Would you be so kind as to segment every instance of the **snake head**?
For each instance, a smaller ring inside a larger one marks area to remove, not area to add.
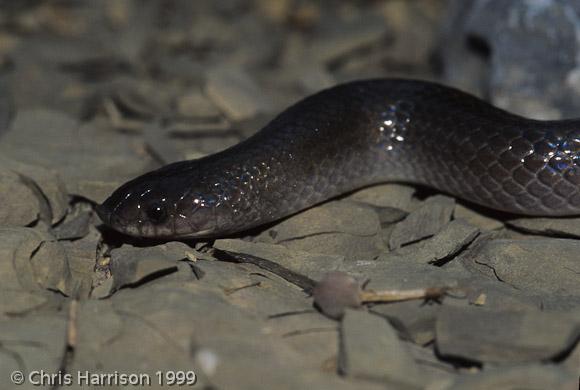
[[[114,229],[130,236],[162,239],[206,237],[214,235],[220,231],[218,220],[228,220],[222,216],[229,212],[226,207],[221,207],[221,198],[215,190],[202,179],[195,179],[195,174],[180,175],[178,169],[180,162],[143,175],[123,185],[114,191],[112,195],[96,208],[97,213],[104,223]]]

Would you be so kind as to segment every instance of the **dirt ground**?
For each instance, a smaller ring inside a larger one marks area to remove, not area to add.
[[[116,388],[137,383],[137,388],[191,387],[201,389],[577,389],[580,372],[580,218],[525,218],[493,212],[434,191],[401,184],[386,184],[368,188],[310,209],[275,224],[234,238],[177,242],[156,242],[128,238],[103,226],[93,209],[123,182],[164,164],[214,153],[247,138],[292,103],[316,91],[348,80],[376,77],[405,77],[449,81],[446,54],[453,45],[450,20],[453,1],[313,1],[283,0],[166,1],[110,0],[106,1],[0,1],[0,343],[0,387],[4,389],[97,387]],[[338,319],[324,314],[313,305],[312,286],[332,270],[348,273],[366,290],[450,289],[437,299],[371,304],[346,309]]]

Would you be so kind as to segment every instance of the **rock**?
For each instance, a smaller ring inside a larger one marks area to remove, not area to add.
[[[580,238],[580,218],[521,218],[517,219],[508,220],[507,224],[519,230],[535,234],[550,235],[556,236]]]
[[[427,303],[421,300],[414,300],[416,301],[395,302],[388,304],[374,305],[370,310],[375,313],[387,318],[396,329],[418,345],[425,345],[433,340],[435,336],[435,328],[436,316],[442,305],[435,303]]]
[[[577,257],[577,253],[580,249],[580,244],[577,240],[544,238],[539,238],[518,240],[500,239],[485,242],[466,258],[462,259],[463,263],[469,268],[474,269],[492,278],[496,278],[518,289],[541,294],[547,294],[565,296],[580,296],[580,268]]]
[[[178,271],[178,262],[187,258],[190,249],[186,244],[175,242],[168,243],[147,248],[136,248],[129,246],[125,246],[115,249],[111,253],[111,260],[110,267],[114,282],[112,286],[112,292],[124,286],[135,285]]]
[[[18,174],[3,168],[0,171],[0,203],[6,207],[0,207],[0,225],[7,226],[25,226],[30,225],[38,219],[41,213],[39,201],[33,188],[28,187]]]
[[[104,130],[97,121],[82,125],[75,120],[59,112],[37,109],[38,110],[19,111],[9,132],[4,135],[0,144],[0,152],[12,159],[28,165],[40,166],[58,172],[70,193],[92,199],[93,193],[80,192],[84,188],[84,183],[100,181],[116,183],[130,179],[147,170],[152,161],[145,158],[136,149],[134,140],[125,135]],[[59,200],[50,204],[59,204],[59,207],[54,207],[55,215],[64,215]],[[58,190],[54,189],[46,192],[52,193]],[[30,175],[33,180],[37,177]],[[40,127],[43,131],[39,132]]]
[[[577,343],[573,350],[570,353],[565,359],[564,364],[563,364],[566,369],[574,373],[578,376],[580,376],[580,343]]]
[[[29,187],[35,194],[38,200],[41,216],[45,218],[48,224],[53,224],[58,222],[65,216],[68,206],[68,194],[63,181],[59,173],[55,170],[48,169],[42,166],[25,164],[18,161],[6,158],[0,158],[2,166],[19,175],[23,184]]]
[[[477,374],[463,374],[458,377],[449,388],[451,390],[475,390],[500,389],[517,389],[542,390],[547,389],[562,390],[573,389],[577,384],[577,377],[572,373],[554,365],[529,364],[529,365],[501,368],[491,368]]]
[[[114,84],[110,93],[110,97],[119,107],[121,111],[129,113],[131,118],[147,119],[151,120],[155,118],[164,117],[170,115],[171,95],[175,92],[171,90],[171,85],[164,85],[151,80],[142,80],[136,81],[130,79]]]
[[[518,290],[505,283],[476,275],[470,277],[460,281],[460,285],[464,288],[464,297],[471,305],[480,306],[493,310],[515,311],[534,310],[546,309],[546,304],[541,296],[534,296],[524,291]]]
[[[465,279],[465,273],[446,271],[444,268],[415,262],[395,261],[383,261],[379,260],[363,260],[350,262],[346,262],[342,270],[362,281],[369,280],[365,287],[371,290],[412,289],[423,289],[431,287],[457,287],[460,281]]]
[[[395,2],[389,2],[379,3],[380,8],[386,20],[385,23],[389,28],[394,39],[391,45],[386,51],[385,55],[392,62],[403,64],[410,64],[407,66],[424,66],[424,64],[432,60],[433,49],[437,44],[440,35],[442,15],[441,14],[445,7],[442,8],[439,4],[427,1],[417,2],[393,1]],[[410,29],[409,26],[414,24],[421,25],[421,29]]]
[[[177,99],[177,113],[184,117],[207,118],[216,118],[220,116],[220,112],[201,91],[195,89],[187,91]]]
[[[90,211],[81,211],[75,216],[61,224],[57,226],[54,230],[55,237],[60,240],[70,240],[82,238],[89,234],[89,228],[91,220],[92,214]]]
[[[0,289],[15,290],[23,290],[29,292],[39,292],[47,289],[60,292],[66,295],[72,294],[74,288],[71,277],[67,256],[62,245],[53,237],[47,233],[43,233],[29,228],[6,228],[0,228],[0,276],[2,280],[0,284]]]
[[[115,190],[121,185],[125,183],[120,180],[114,180],[110,181],[104,180],[83,180],[79,181],[76,187],[76,191],[80,194],[87,194],[88,197],[96,203],[99,204],[105,201],[111,194]]]
[[[127,288],[117,293],[123,296],[118,300],[111,297],[105,300],[95,300],[81,301],[78,306],[77,341],[75,348],[76,358],[70,364],[71,372],[88,370],[93,373],[120,372],[128,372],[136,364],[142,367],[141,372],[154,376],[157,369],[166,370],[172,365],[178,370],[190,370],[192,365],[188,351],[189,334],[185,330],[185,324],[182,319],[168,315],[187,297],[198,304],[202,301],[206,302],[203,296],[194,297],[185,293],[179,294],[175,289],[165,288],[154,292],[142,292],[135,294],[142,296],[146,300],[138,299],[126,291],[134,291]],[[195,316],[190,312],[191,316],[189,323],[189,332],[196,327],[191,321]],[[125,351],[131,350],[132,359],[126,359]],[[164,302],[162,307],[159,300],[155,298],[156,293]],[[189,311],[184,306],[183,311]]]
[[[100,251],[102,237],[100,232],[91,226],[87,228],[87,233],[81,238],[76,238],[72,241],[62,240],[60,242],[66,252],[70,270],[72,281],[75,287],[75,297],[81,299],[89,296],[98,282],[98,278],[95,275],[95,268]]]
[[[436,234],[432,237],[424,240],[414,245],[409,245],[389,253],[381,255],[378,259],[387,261],[391,258],[398,258],[403,261],[414,261],[426,263],[435,263],[441,261],[447,261],[475,239],[480,232],[477,228],[460,219],[451,221]]]
[[[437,355],[434,346],[430,344],[424,346],[411,343],[405,343],[409,348],[409,350],[420,370],[422,376],[426,378],[425,382],[429,384],[424,389],[444,389],[456,378],[456,368],[451,364],[440,360]]]
[[[331,87],[337,84],[337,82],[330,72],[327,71],[325,67],[319,66],[315,64],[303,64],[300,66],[297,64],[296,68],[292,68],[292,72],[296,74],[297,82],[300,85],[301,89],[309,93],[316,93],[320,91]]]
[[[478,227],[481,231],[488,231],[501,229],[504,225],[502,221],[492,218],[472,209],[464,206],[458,203],[455,208],[454,213],[454,219],[462,219],[471,224]]]
[[[580,333],[580,316],[574,316],[567,313],[532,311],[512,311],[490,310],[479,307],[444,307],[438,314],[436,329],[436,337],[437,349],[441,355],[450,358],[460,358],[483,363],[508,364],[549,360],[556,357],[564,351],[568,350],[575,344]]]
[[[405,219],[397,224],[393,230],[389,242],[389,247],[392,249],[400,248],[401,246],[433,235],[440,231],[449,221],[452,215],[455,205],[454,199],[441,195],[436,195],[426,200],[422,206],[408,215]]]
[[[213,260],[199,260],[194,263],[194,271],[198,278],[195,286],[217,292],[228,302],[253,315],[260,318],[273,318],[284,317],[283,313],[291,313],[296,314],[298,322],[301,313],[316,314],[325,321],[331,321],[316,312],[312,306],[312,302],[307,294],[282,278],[253,264],[241,263],[225,263]],[[304,322],[302,327],[308,327],[310,323]],[[313,316],[305,316],[304,318],[310,318]]]
[[[365,312],[348,309],[342,321],[341,332],[340,371],[346,375],[361,379],[384,382],[402,389],[422,389],[424,384],[422,380],[416,364],[404,343],[400,341],[395,331],[385,319]]]
[[[70,370],[86,369],[97,360],[103,372],[128,370],[138,362],[146,372],[158,370],[180,369],[190,370],[199,351],[211,351],[216,365],[210,370],[199,375],[210,375],[212,385],[221,388],[254,389],[263,387],[286,389],[334,387],[335,380],[327,375],[321,375],[318,370],[304,365],[303,356],[288,346],[282,337],[270,335],[271,327],[263,316],[256,316],[229,302],[228,297],[221,290],[197,283],[163,283],[159,282],[144,289],[122,289],[109,299],[98,303],[107,304],[111,301],[112,308],[124,318],[133,318],[135,321],[122,321],[122,337],[116,339],[116,343],[99,343],[94,347],[84,351],[82,360],[75,359]],[[91,326],[91,333],[98,335],[96,340],[106,340],[110,329],[115,330],[115,320],[111,318],[111,324],[104,329],[98,329],[98,321],[85,321],[85,326]],[[119,349],[123,351],[132,348],[131,360],[126,359],[125,354],[115,353]],[[266,297],[271,291],[263,291],[261,296]],[[294,375],[296,371],[304,372],[301,376]],[[95,318],[103,314],[94,312]],[[320,316],[325,322],[330,321]],[[133,346],[141,345],[140,349]],[[252,290],[244,289],[239,292]]]
[[[26,292],[25,290],[0,289],[1,292],[0,297],[0,318],[7,317],[22,316],[46,304],[51,300],[44,294]]]
[[[337,60],[346,55],[362,47],[367,47],[375,43],[384,37],[387,32],[387,27],[384,19],[381,15],[372,14],[362,18],[357,18],[350,22],[344,22],[339,20],[333,19],[333,23],[327,25],[327,30],[323,32],[310,42],[309,53],[308,58],[312,61],[327,64]]]
[[[214,241],[214,248],[232,252],[252,255],[278,263],[285,268],[308,277],[315,280],[319,280],[325,273],[340,269],[344,260],[344,256],[311,253],[297,250],[291,250],[282,245],[276,245],[261,243],[253,243],[241,240],[227,239],[222,239]]]
[[[413,203],[413,196],[417,190],[413,187],[399,184],[384,184],[363,189],[356,192],[350,196],[351,199],[357,201],[381,208],[385,207],[397,209],[404,211],[407,213],[411,212],[415,207]]]
[[[383,245],[379,236],[380,224],[376,212],[368,206],[347,201],[334,201],[304,211],[280,222],[260,234],[255,239],[260,242],[273,243],[285,245],[288,249],[330,255],[343,255],[345,259],[362,258],[373,258],[379,254]]]
[[[252,79],[252,78],[240,69],[236,68],[218,68],[209,72],[206,88],[206,93],[211,100],[233,121],[238,121],[250,118],[261,112],[268,111],[268,104],[263,98],[259,88]]]
[[[5,353],[0,354],[0,387],[7,389],[14,389],[16,385],[11,380],[11,373],[16,370],[23,370],[24,378],[27,379],[30,372],[34,370],[42,370],[48,373],[57,373],[61,367],[66,349],[66,317],[52,314],[44,315],[29,315],[25,317],[0,320],[0,332],[2,336],[3,344],[9,345]],[[33,388],[28,380],[24,380],[24,388]]]

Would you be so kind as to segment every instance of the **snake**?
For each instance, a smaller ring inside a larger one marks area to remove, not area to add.
[[[219,237],[242,233],[248,229],[271,223],[328,200],[379,183],[398,182],[430,187],[435,190],[487,208],[510,214],[534,216],[566,216],[580,214],[580,119],[536,120],[510,113],[466,92],[434,82],[406,79],[371,79],[348,82],[320,91],[293,104],[252,136],[229,148],[199,159],[176,162],[142,175],[120,186],[95,210],[105,225],[130,236],[162,239]]]

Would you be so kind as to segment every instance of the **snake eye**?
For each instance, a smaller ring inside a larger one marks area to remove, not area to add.
[[[168,217],[168,213],[165,205],[160,203],[156,203],[149,205],[145,211],[148,218],[151,223],[156,224],[160,224],[166,221]]]

